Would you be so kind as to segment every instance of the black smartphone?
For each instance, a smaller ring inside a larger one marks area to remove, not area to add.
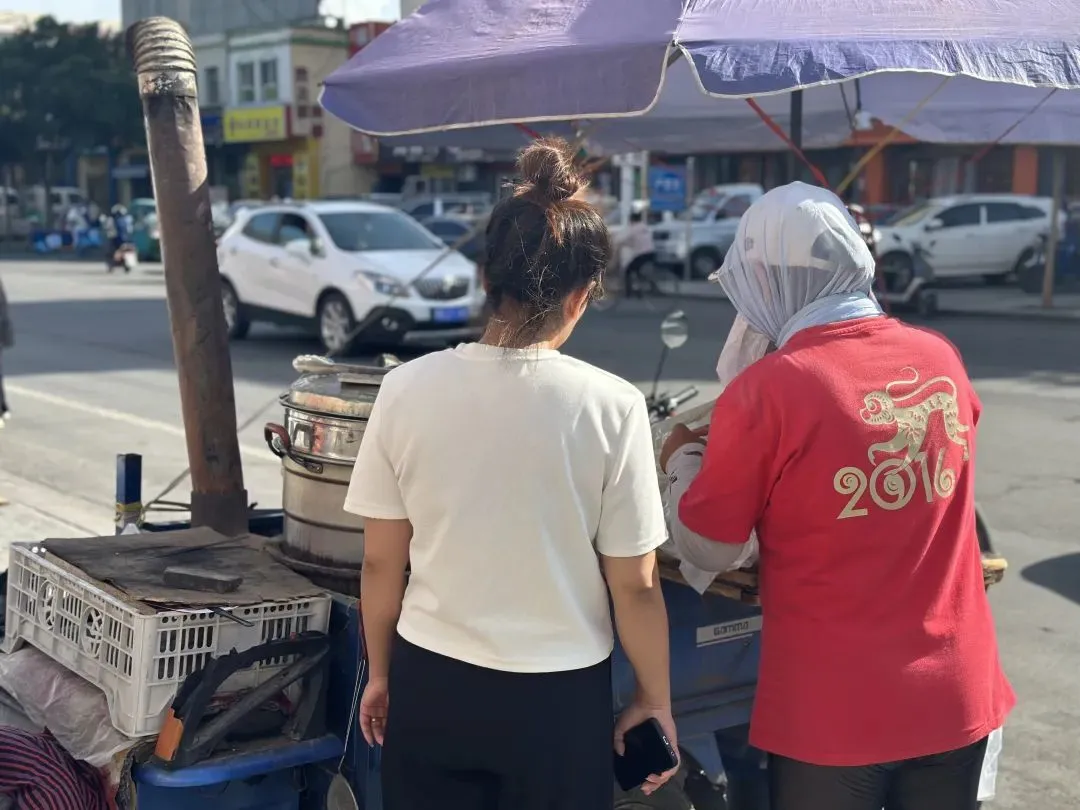
[[[622,790],[629,791],[642,785],[650,775],[663,773],[678,765],[678,757],[656,718],[651,718],[627,731],[624,738],[625,750],[623,756],[615,755],[614,766],[616,780]]]

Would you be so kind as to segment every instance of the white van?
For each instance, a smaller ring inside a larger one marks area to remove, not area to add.
[[[741,216],[764,192],[762,185],[741,183],[720,185],[708,189],[697,195],[690,209],[679,214],[677,221],[655,225],[652,230],[657,262],[666,265],[684,265],[689,252],[693,279],[707,279],[721,264],[734,239]]]
[[[29,233],[29,223],[25,217],[22,208],[20,195],[14,188],[0,186],[0,239],[25,239]]]

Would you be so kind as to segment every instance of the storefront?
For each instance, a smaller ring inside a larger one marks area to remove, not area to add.
[[[313,198],[319,195],[318,142],[315,138],[294,137],[291,131],[289,109],[285,104],[265,107],[231,109],[226,111],[223,120],[224,144],[229,145],[237,144],[246,146],[246,153],[241,164],[239,190],[239,197],[253,199],[285,198],[300,199]]]
[[[211,188],[226,190],[229,198],[241,197],[240,181],[246,152],[245,144],[226,143],[224,135],[224,114],[220,106],[201,109],[201,122],[206,153],[208,178]]]

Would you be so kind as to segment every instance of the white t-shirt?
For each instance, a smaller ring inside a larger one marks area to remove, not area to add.
[[[551,672],[583,668],[603,661],[614,648],[608,597],[597,554],[627,558],[651,552],[667,539],[656,473],[648,414],[642,394],[628,382],[554,350],[511,350],[469,343],[411,361],[386,375],[364,435],[345,503],[346,510],[369,518],[410,519],[414,532],[410,547],[411,573],[398,626],[402,638],[427,650],[486,668],[520,672]]]

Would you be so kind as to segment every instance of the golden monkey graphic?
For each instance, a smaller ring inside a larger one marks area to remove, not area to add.
[[[948,438],[963,449],[964,461],[969,459],[970,452],[967,440],[961,435],[971,429],[960,422],[956,385],[949,377],[941,376],[930,379],[920,385],[918,371],[909,367],[903,370],[911,373],[911,379],[895,381],[886,385],[882,391],[871,392],[864,397],[864,407],[860,414],[864,422],[871,425],[896,424],[897,434],[888,441],[871,445],[868,450],[868,458],[873,465],[877,463],[877,455],[904,452],[902,467],[910,466],[922,450],[929,424],[930,416],[940,410]],[[915,387],[907,393],[897,393],[897,389]]]

